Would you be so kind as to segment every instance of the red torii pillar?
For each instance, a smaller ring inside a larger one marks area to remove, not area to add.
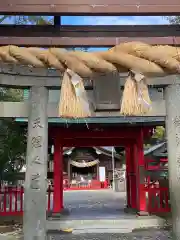
[[[126,165],[126,190],[127,206],[125,207],[130,208],[131,208],[131,178],[130,174],[131,164],[131,156],[130,152],[131,150],[129,145],[128,144],[125,148]]]
[[[144,145],[143,136],[143,131],[142,127],[139,131],[138,136],[136,140],[136,144],[134,146],[134,152],[136,167],[136,179],[137,197],[136,195],[137,203],[137,211],[139,215],[145,215],[149,214],[147,212],[146,196],[145,187],[145,165],[144,154],[144,150],[143,143]]]
[[[127,201],[127,206],[126,206],[129,210],[133,210],[136,211],[137,209],[137,182],[136,163],[137,165],[136,158],[136,145],[133,143],[132,143],[126,146],[126,183]]]
[[[54,186],[53,203],[53,214],[57,215],[58,214],[63,211],[63,148],[61,144],[61,143],[57,137],[55,137],[54,142]]]

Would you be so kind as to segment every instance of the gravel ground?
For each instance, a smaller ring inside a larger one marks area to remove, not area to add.
[[[171,234],[168,230],[159,230],[151,229],[153,230],[136,231],[131,233],[125,234],[89,234],[71,235],[72,234],[61,235],[57,233],[58,234],[51,234],[48,236],[48,240],[163,240],[172,239]]]
[[[78,235],[69,234],[49,233],[48,236],[47,240],[168,240],[172,239],[171,234],[171,232],[167,230],[162,230],[153,229],[149,230],[143,230],[125,234],[107,234],[109,233],[103,234],[77,234]],[[19,231],[19,234],[11,234],[5,235],[6,234],[1,235],[0,233],[0,240],[14,240],[18,239],[19,240],[23,240],[22,234]]]
[[[65,192],[64,197],[64,207],[68,209],[70,212],[70,216],[69,214],[68,219],[85,219],[87,220],[100,218],[98,219],[115,219],[124,218],[128,217],[128,215],[124,213],[124,208],[126,201],[126,194],[124,193],[115,193],[111,190],[107,189],[109,190],[93,191],[73,191]]]
[[[16,223],[12,224],[14,223],[10,224],[10,223],[8,224],[0,225],[0,240],[4,240],[17,239],[21,238],[22,234],[22,225],[20,224],[14,224]]]
[[[102,234],[98,233],[78,234],[72,234],[70,233],[64,234],[56,232],[52,232],[47,234],[47,240],[168,240],[173,239],[172,235],[170,230],[158,229],[149,229],[147,230],[138,230],[131,233],[122,234],[120,233],[106,233]],[[21,229],[17,229],[17,230],[13,232],[1,233],[0,236],[0,240],[23,240],[23,234]]]

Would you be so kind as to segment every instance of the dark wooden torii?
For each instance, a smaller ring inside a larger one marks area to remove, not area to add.
[[[0,25],[0,46],[5,45],[31,46],[48,47],[77,47],[112,47],[118,44],[129,41],[138,41],[145,42],[149,44],[172,45],[180,45],[180,32],[179,25],[136,25],[132,26],[122,25],[116,26],[112,25],[106,26],[93,26],[59,25],[58,26],[44,25],[35,26],[31,25],[14,25]]]

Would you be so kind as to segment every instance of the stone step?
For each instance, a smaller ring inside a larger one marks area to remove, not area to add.
[[[109,229],[105,228],[90,228],[88,229],[74,229],[72,232],[72,234],[79,235],[77,234],[82,234],[97,233],[105,234],[106,233],[128,233],[132,232],[132,229],[128,228],[107,228]]]
[[[146,217],[140,217],[129,219],[105,219],[83,220],[52,220],[47,222],[47,229],[50,230],[55,230],[72,229],[72,232],[78,234],[78,232],[83,233],[102,232],[102,233],[106,231],[108,233],[114,232],[121,233],[125,233],[133,231],[135,229],[150,228],[163,227],[167,225],[165,219],[156,216]]]

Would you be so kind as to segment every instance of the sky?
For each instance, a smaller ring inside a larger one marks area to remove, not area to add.
[[[166,17],[158,16],[103,16],[99,17],[93,16],[65,16],[61,17],[61,24],[64,25],[145,25],[152,24],[154,25],[167,24],[169,23]],[[4,21],[3,24],[10,24],[14,23],[14,19],[13,18],[9,18]],[[108,48],[89,48],[88,51],[106,50]],[[53,17],[48,17],[51,18]]]
[[[167,24],[169,23],[167,19],[165,17],[159,16],[113,16],[109,17],[105,16],[99,17],[91,16],[81,17],[67,16],[66,16],[61,18],[61,24],[66,25],[137,25],[160,24]],[[89,48],[88,51],[98,51],[107,50],[107,48]]]
[[[155,24],[168,24],[168,20],[164,17],[160,16],[122,16],[118,17],[118,16],[109,17],[105,16],[99,17],[92,16],[82,17],[72,17],[66,16],[61,19],[62,24],[77,25],[137,25],[144,24],[142,25]]]
[[[64,25],[137,25],[144,24],[142,25],[153,24],[167,24],[168,22],[169,21],[165,18],[167,17],[157,16],[103,16],[99,17],[93,16],[64,16],[62,17],[61,18],[61,23]],[[9,18],[4,21],[3,24],[11,24],[14,22],[14,18],[12,17],[13,18]],[[51,17],[46,17],[49,18],[53,18]]]

